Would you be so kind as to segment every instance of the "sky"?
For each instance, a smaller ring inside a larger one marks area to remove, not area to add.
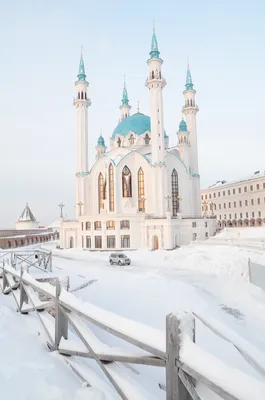
[[[65,204],[65,213],[69,218],[75,216],[76,128],[76,111],[73,105],[73,99],[76,94],[74,84],[78,70],[81,45],[83,52],[92,105],[89,109],[89,162],[91,166],[95,160],[95,145],[101,129],[107,145],[120,116],[119,106],[122,94],[123,80],[125,73],[132,112],[136,112],[139,100],[141,113],[149,115],[149,92],[144,83],[148,72],[146,62],[149,55],[154,18],[161,57],[164,61],[163,74],[167,81],[164,91],[164,113],[165,129],[170,138],[170,145],[177,145],[176,133],[180,121],[187,62],[188,57],[196,92],[196,101],[200,109],[197,115],[199,166],[202,188],[206,187],[218,180],[233,180],[250,175],[257,170],[265,170],[264,158],[265,136],[264,128],[265,60],[264,50],[265,34],[264,16],[265,1],[190,0],[186,2],[175,0],[153,0],[126,2],[119,0],[75,0],[11,0],[1,4],[0,25],[0,161],[1,203],[0,228],[13,228],[27,202],[42,225],[48,224],[59,218],[60,212],[58,205],[62,200]]]

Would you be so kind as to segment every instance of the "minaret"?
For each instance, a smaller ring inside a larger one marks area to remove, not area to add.
[[[178,139],[178,147],[180,156],[183,162],[189,171],[190,162],[189,159],[190,144],[189,139],[189,133],[187,129],[187,126],[186,122],[182,119],[179,125],[179,129],[177,133]]]
[[[154,27],[153,32],[151,46],[150,57],[147,62],[149,69],[149,75],[146,81],[146,85],[149,89],[150,93],[150,110],[151,132],[151,145],[153,174],[153,200],[155,198],[153,212],[155,217],[164,217],[166,212],[165,201],[165,197],[167,193],[167,182],[165,164],[165,143],[164,132],[163,109],[163,99],[162,92],[166,82],[162,76],[161,69],[163,61],[160,57],[156,35]]]
[[[129,102],[127,88],[125,78],[124,81],[123,95],[120,108],[121,112],[121,120],[122,120],[130,116],[130,111],[131,107],[129,104]]]
[[[194,179],[193,182],[193,197],[192,201],[193,207],[193,214],[196,216],[201,214],[200,195],[200,178],[198,168],[198,157],[197,136],[196,115],[199,110],[198,106],[196,105],[195,98],[196,93],[192,80],[189,63],[187,69],[185,89],[183,93],[184,94],[185,104],[182,109],[182,110],[186,117],[186,121],[188,130],[190,132],[189,136],[190,144],[190,157],[189,159],[191,170],[192,175]]]
[[[74,105],[77,110],[77,159],[76,182],[76,203],[77,217],[83,214],[86,207],[85,190],[85,178],[88,174],[88,108],[91,104],[90,100],[87,96],[87,88],[89,84],[86,80],[85,70],[83,58],[83,54],[81,53],[79,68],[78,79],[75,83],[77,91],[77,96],[74,100]]]
[[[101,133],[98,139],[96,149],[97,153],[96,154],[96,158],[97,160],[105,154],[106,150],[105,141],[102,135],[102,133]]]
[[[166,82],[161,73],[161,66],[163,61],[160,57],[155,30],[154,27],[151,45],[150,57],[147,62],[149,69],[149,75],[147,79],[146,84],[150,91],[150,109],[151,129],[152,151],[152,160],[153,164],[162,163],[164,162],[165,150],[164,128],[163,113],[163,101],[162,90],[166,84]]]

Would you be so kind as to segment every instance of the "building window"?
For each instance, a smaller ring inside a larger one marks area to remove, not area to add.
[[[97,230],[101,230],[101,221],[95,221],[94,224],[94,229]]]
[[[221,215],[219,215],[219,219],[221,220]]]
[[[115,221],[107,221],[106,224],[106,228],[107,230],[114,229],[115,229]]]
[[[91,237],[90,236],[86,236],[86,248],[91,248]]]
[[[90,222],[86,222],[86,230],[90,230],[91,228],[91,223]]]
[[[100,214],[100,209],[104,209],[104,201],[103,201],[105,198],[105,185],[104,178],[102,174],[103,173],[100,173],[98,179],[98,198],[99,212]]]
[[[130,248],[130,235],[121,235],[121,248]]]
[[[130,229],[130,221],[128,220],[122,220],[120,223],[120,228],[123,229]]]
[[[257,204],[260,205],[260,198],[257,199]]]
[[[107,248],[115,248],[115,236],[113,235],[111,236],[107,236]]]
[[[245,200],[245,206],[248,206],[248,202],[249,201]]]
[[[248,212],[246,212],[246,218],[248,218]]]
[[[172,210],[173,216],[176,216],[179,210],[179,201],[178,182],[178,175],[175,169],[173,169],[171,176],[171,181],[172,199]],[[207,195],[206,194],[205,199],[207,199]]]
[[[138,210],[141,211],[145,211],[145,207],[144,188],[144,173],[141,167],[138,171]]]
[[[209,194],[209,199],[211,199],[211,194]]]
[[[236,201],[234,201],[234,207],[236,207]]]
[[[242,201],[239,201],[239,206],[242,207]]]
[[[102,237],[100,236],[95,236],[95,248],[97,249],[101,249],[102,247]]]
[[[254,212],[252,212],[252,216],[254,219],[255,216]]]
[[[257,190],[259,190],[260,186],[258,183],[256,186]]]
[[[226,219],[226,214],[224,214],[224,219]]]
[[[203,200],[203,195],[201,195],[201,200]]]
[[[236,220],[237,218],[237,214],[235,212],[234,217]]]
[[[259,210],[258,215],[260,218],[261,216],[261,212]]]
[[[220,192],[218,192],[218,197],[220,197]]]
[[[225,191],[223,191],[223,196],[225,196]]]
[[[253,191],[253,185],[250,185],[250,190]]]
[[[240,214],[240,218],[243,218],[243,214],[241,212]]]
[[[146,134],[144,140],[146,145],[149,145],[150,141],[150,138],[148,134]]]
[[[114,169],[112,164],[110,164],[109,167],[109,209],[110,211],[114,211]]]
[[[81,229],[83,232],[84,225],[82,221],[81,225]]]
[[[130,145],[134,145],[134,140],[135,140],[133,135],[132,134],[129,138]]]
[[[233,189],[233,194],[235,194],[235,189]]]
[[[229,215],[229,219],[231,220],[232,219],[232,215],[230,213]]]
[[[228,195],[230,195],[230,190],[228,190]]]
[[[208,238],[208,232],[205,232],[205,237]]]
[[[263,184],[263,189],[265,189],[265,181]]]
[[[207,229],[207,222],[205,222],[205,226]]]
[[[228,205],[229,208],[231,208],[231,202],[229,202]]]
[[[226,203],[223,204],[224,208],[225,210],[226,208]]]
[[[197,233],[193,233],[192,235],[193,239],[192,239],[194,242],[197,238]]]
[[[131,176],[131,172],[127,166],[126,165],[123,169],[122,174],[122,185],[123,197],[132,197],[132,187]]]
[[[221,209],[221,204],[219,204],[219,209]]]
[[[214,198],[216,198],[216,193],[212,194],[214,195]]]
[[[192,222],[192,228],[196,228],[196,222]]]
[[[247,192],[247,187],[245,185],[244,189],[244,192]]]
[[[238,188],[238,193],[241,193],[241,188]]]
[[[205,196],[205,199],[207,199],[207,193]]]
[[[251,205],[254,205],[254,199],[251,199]]]

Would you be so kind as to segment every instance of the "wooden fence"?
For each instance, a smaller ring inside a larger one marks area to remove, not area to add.
[[[222,398],[228,400],[265,400],[265,386],[260,380],[250,377],[242,372],[226,365],[216,358],[201,349],[195,342],[195,321],[198,320],[215,333],[233,345],[264,379],[265,373],[265,358],[261,360],[259,352],[249,344],[244,343],[241,338],[218,322],[207,319],[198,314],[171,314],[166,317],[166,328],[164,332],[122,317],[80,300],[70,293],[61,288],[58,281],[55,287],[47,283],[41,283],[21,268],[19,272],[8,265],[0,266],[0,282],[3,294],[11,293],[16,303],[18,311],[23,314],[36,310],[39,319],[47,335],[49,348],[53,351],[58,351],[81,380],[85,381],[88,386],[93,385],[76,363],[71,361],[71,357],[64,357],[64,355],[88,358],[95,361],[121,398],[125,400],[146,400],[154,397],[143,394],[144,389],[132,382],[128,376],[124,377],[120,365],[137,364],[165,368],[166,374],[165,383],[160,383],[159,387],[165,391],[166,400],[201,400],[198,391],[198,383],[202,383]],[[136,347],[137,351],[124,348],[113,348],[100,341],[89,328],[87,322],[111,334]],[[69,324],[73,329],[77,338],[82,339],[79,343],[69,338]],[[54,319],[45,312],[40,314],[40,310],[55,309]],[[48,301],[42,301],[38,298],[41,293]]]

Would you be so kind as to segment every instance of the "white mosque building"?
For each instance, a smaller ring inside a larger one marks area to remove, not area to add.
[[[139,112],[131,115],[126,83],[124,85],[122,101],[120,107],[121,121],[111,135],[108,152],[103,136],[99,137],[96,148],[96,161],[90,170],[88,166],[88,110],[91,104],[87,91],[89,84],[86,79],[83,55],[80,61],[78,79],[75,83],[77,94],[74,102],[77,112],[77,161],[76,184],[76,220],[66,220],[61,217],[61,248],[81,247],[93,250],[136,249],[143,247],[151,249],[172,249],[183,244],[187,244],[196,239],[202,240],[214,234],[216,230],[216,219],[201,217],[200,187],[200,177],[198,169],[198,161],[196,115],[199,110],[195,100],[195,92],[190,70],[188,65],[182,112],[186,116],[180,123],[177,133],[178,145],[169,148],[169,139],[164,128],[163,103],[163,90],[167,83],[162,74],[163,61],[160,57],[156,35],[154,30],[148,62],[148,76],[144,85],[149,89],[150,107],[150,117]]]

